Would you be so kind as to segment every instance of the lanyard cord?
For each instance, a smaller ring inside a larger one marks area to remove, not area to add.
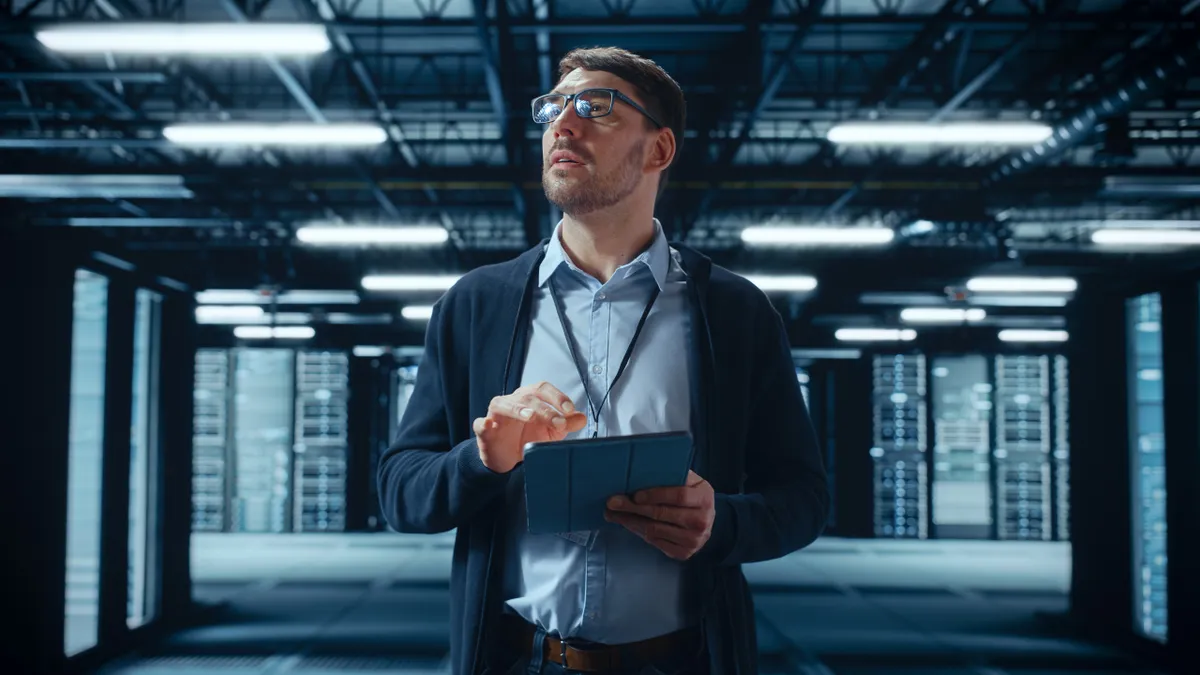
[[[549,282],[551,295],[554,302],[565,339],[585,392],[589,407],[592,412],[596,426],[592,438],[598,437],[599,416],[602,409],[613,389],[622,375],[630,359],[640,334],[660,291],[656,284],[648,302],[635,329],[634,333],[622,359],[617,372],[599,405],[595,405],[591,396],[585,369],[580,359],[573,339],[567,326],[564,306],[552,275]]]

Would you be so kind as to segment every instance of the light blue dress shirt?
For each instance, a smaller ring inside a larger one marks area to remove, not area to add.
[[[685,275],[656,218],[656,234],[649,248],[635,259],[619,268],[605,285],[577,267],[560,244],[561,222],[555,230],[540,267],[531,305],[532,326],[521,386],[546,380],[571,397],[577,409],[588,413],[588,427],[567,438],[590,438],[597,427],[601,437],[690,430],[690,400],[688,352],[690,315]],[[524,499],[510,505],[504,597],[509,611],[555,635],[608,644],[635,642],[679,630],[697,623],[685,580],[685,567],[615,523],[595,532],[532,535],[527,531]],[[552,275],[564,305],[567,322],[585,371],[594,404],[599,405],[621,361],[655,285],[661,289],[625,370],[597,418],[593,417],[547,284]],[[515,478],[523,481],[522,468]]]

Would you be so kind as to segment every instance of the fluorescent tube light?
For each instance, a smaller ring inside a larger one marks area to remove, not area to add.
[[[359,304],[359,298],[356,291],[321,290],[299,290],[285,291],[276,295],[267,290],[262,291],[247,289],[213,289],[198,292],[195,297],[198,304],[235,305],[276,304]]]
[[[318,245],[431,245],[445,243],[450,235],[443,226],[412,226],[408,227],[312,225],[299,228],[296,232],[296,238],[303,243]]]
[[[1068,340],[1068,332],[1061,330],[1012,329],[1000,330],[998,336],[1001,341],[1010,342],[1063,342]]]
[[[432,317],[433,306],[406,306],[402,308],[401,313],[405,319],[417,321],[422,320],[428,320]]]
[[[234,336],[240,339],[309,339],[315,335],[315,330],[309,326],[239,326],[234,328]]]
[[[927,308],[906,308],[901,311],[901,320],[910,323],[958,323],[983,321],[986,317],[986,310],[975,308],[970,309],[925,307]]]
[[[461,275],[370,275],[363,278],[361,283],[364,289],[374,291],[445,291],[455,284],[459,279]]]
[[[260,305],[241,306],[202,305],[195,308],[195,319],[200,323],[255,320],[264,316],[264,311]]]
[[[843,328],[835,331],[835,338],[842,341],[910,341],[916,338],[916,331],[911,329],[889,329],[867,328]]]
[[[1022,295],[982,294],[973,296],[967,298],[967,302],[972,305],[981,306],[1006,307],[1065,307],[1068,303],[1068,297],[1060,295]]]
[[[811,276],[793,275],[748,275],[744,277],[765,292],[806,292],[814,290],[817,286],[817,279]]]
[[[1048,125],[1033,123],[979,122],[934,124],[918,123],[862,122],[836,124],[827,132],[827,138],[830,142],[840,144],[882,144],[893,145],[916,144],[958,145],[1034,145],[1048,138],[1053,131]]]
[[[997,276],[995,277],[976,277],[969,280],[966,285],[968,290],[974,292],[1020,293],[1033,292],[1072,293],[1078,288],[1075,279],[1064,277],[1037,277]]]
[[[1093,231],[1090,237],[1093,243],[1103,245],[1130,246],[1191,246],[1200,245],[1200,230],[1172,229],[1124,229],[1107,228]]]
[[[230,225],[231,221],[217,218],[127,217],[71,217],[66,219],[69,227],[124,228],[184,228],[221,227]]]
[[[742,239],[746,244],[759,245],[881,245],[891,242],[895,235],[891,229],[878,227],[817,227],[765,226],[744,228],[741,233]]]
[[[310,313],[288,312],[279,312],[275,313],[265,313],[261,316],[238,319],[232,318],[210,318],[197,321],[201,324],[242,325],[306,325],[312,322],[313,317]]]
[[[346,123],[338,124],[296,123],[219,123],[215,124],[185,124],[169,125],[163,129],[163,136],[173,143],[191,146],[361,146],[378,145],[388,139],[385,130],[375,124]]]
[[[282,55],[303,55],[318,54],[329,50],[331,46],[325,28],[319,25],[244,23],[148,23],[127,24],[106,22],[57,26],[36,31],[36,38],[47,48],[58,52],[168,55],[172,54],[239,57],[267,54]]]
[[[352,352],[355,357],[373,358],[383,356],[385,353],[385,348],[380,346],[364,346],[360,345],[354,347]]]
[[[115,199],[189,199],[195,196],[193,192],[184,186],[183,176],[174,175],[32,175],[10,174],[0,176],[0,198],[30,198],[53,199],[88,198]]]

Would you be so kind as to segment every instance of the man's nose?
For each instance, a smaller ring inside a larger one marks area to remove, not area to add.
[[[582,120],[575,109],[573,100],[551,124],[552,129],[556,137],[566,134],[573,135],[577,134]]]

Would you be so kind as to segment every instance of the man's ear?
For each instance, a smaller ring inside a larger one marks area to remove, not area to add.
[[[663,128],[656,134],[647,163],[647,168],[662,171],[666,170],[674,160],[676,151],[676,140],[672,130],[668,128]]]

